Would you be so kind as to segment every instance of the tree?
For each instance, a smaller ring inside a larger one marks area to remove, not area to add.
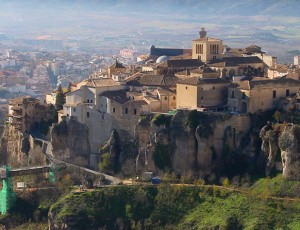
[[[281,113],[277,110],[274,114],[273,116],[277,123],[279,123],[281,117]]]
[[[65,102],[65,96],[63,92],[63,90],[61,85],[59,85],[56,93],[56,104],[55,104],[57,112],[58,110],[62,110],[63,109],[63,105]]]
[[[68,86],[66,94],[67,93],[68,93],[72,91],[71,88],[72,90],[72,83],[70,82]]]

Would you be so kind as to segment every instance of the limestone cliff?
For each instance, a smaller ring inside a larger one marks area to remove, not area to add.
[[[129,142],[125,140],[127,138],[121,138],[120,135],[130,135],[129,133],[125,133],[124,134],[125,130],[121,131],[113,130],[109,139],[99,150],[100,154],[100,170],[110,174],[117,173],[121,172],[124,176],[130,175],[136,175],[136,170],[135,163],[137,154],[137,150],[134,142]]]
[[[13,126],[8,126],[4,128],[3,134],[0,141],[0,162],[3,164],[10,164],[13,168],[27,166],[40,165],[47,163],[42,151],[42,144],[34,141],[31,135],[27,133],[22,133]]]
[[[299,146],[300,140],[300,128],[298,125],[290,124],[276,124],[272,125],[268,124],[261,129],[260,135],[262,142],[261,153],[265,161],[265,171],[266,175],[270,175],[273,170],[279,170],[283,172],[283,178],[291,180],[300,180],[300,150]]]
[[[278,144],[281,151],[282,164],[283,168],[283,177],[290,180],[300,180],[300,128],[298,125],[288,124],[285,128],[282,134],[280,135]]]
[[[272,131],[272,126],[269,124],[265,125],[260,132],[260,137],[262,141],[261,151],[262,153],[262,158],[265,162],[265,173],[268,177],[275,165],[275,161],[276,155],[279,149],[278,148],[278,133],[273,130]]]
[[[164,170],[169,168],[180,174],[190,171],[209,171],[213,163],[232,160],[230,154],[234,149],[239,147],[243,136],[245,136],[249,129],[249,118],[246,116],[235,116],[223,114],[207,114],[194,111],[178,111],[174,116],[166,115],[158,115],[166,118],[150,116],[141,120],[136,127],[135,134],[138,140],[139,153],[138,158],[139,166],[145,170],[157,171],[161,169]]]
[[[75,120],[70,120],[69,122],[63,121],[58,124],[53,125],[50,130],[50,134],[52,146],[52,154],[55,158],[69,161],[80,165],[87,166],[89,161],[90,153],[90,147],[88,135],[88,128],[84,125]]]

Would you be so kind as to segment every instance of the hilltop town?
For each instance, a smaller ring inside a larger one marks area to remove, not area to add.
[[[76,161],[88,167],[98,170],[105,156],[122,164],[126,162],[127,156],[135,162],[143,160],[141,168],[146,171],[158,171],[152,157],[146,154],[155,154],[155,145],[160,142],[150,132],[146,138],[139,127],[141,121],[145,120],[165,117],[169,118],[181,113],[196,111],[207,116],[230,116],[229,121],[223,123],[221,128],[217,125],[210,125],[213,135],[206,147],[211,149],[198,154],[207,154],[208,158],[198,160],[196,168],[201,170],[208,169],[211,164],[214,151],[220,159],[224,150],[224,143],[221,139],[228,128],[233,128],[234,144],[231,149],[239,148],[245,135],[251,131],[254,125],[250,120],[250,116],[272,110],[277,110],[297,113],[300,108],[300,70],[297,56],[293,64],[289,66],[277,63],[276,57],[267,55],[260,46],[252,45],[245,48],[232,48],[225,45],[221,39],[209,37],[204,27],[199,32],[199,37],[192,41],[192,49],[179,49],[150,47],[150,53],[138,56],[138,62],[127,66],[117,60],[104,71],[95,71],[87,78],[64,85],[65,89],[56,90],[46,95],[45,100],[38,99],[31,96],[20,97],[9,100],[9,106],[7,124],[24,134],[34,136],[37,129],[42,133],[45,141],[49,141],[47,153],[58,158],[72,162]],[[190,166],[196,162],[187,163],[183,159],[192,160],[181,152],[178,160],[175,153],[180,150],[180,144],[176,142],[171,154],[170,166],[177,174],[196,169]],[[119,135],[118,152],[100,151],[114,139],[114,132]],[[32,147],[29,143],[26,148],[14,151],[28,153]],[[66,125],[67,132],[62,136],[62,124]],[[56,65],[53,71],[64,71]],[[111,173],[115,173],[115,169],[110,169]],[[53,123],[52,128],[46,127]],[[167,128],[166,122],[162,125]],[[155,135],[159,135],[156,129]]]
[[[194,210],[203,219],[190,221],[184,219],[191,207],[196,208],[215,198],[235,208],[237,196],[241,197],[252,215],[256,216],[255,224],[240,208],[233,221],[231,211],[226,210],[221,224],[213,222],[213,226],[226,226],[226,230],[238,226],[261,226],[261,215],[251,211],[263,203],[265,209],[271,206],[266,202],[299,201],[296,194],[299,188],[300,172],[298,155],[300,114],[300,73],[299,56],[294,56],[294,65],[277,63],[277,58],[264,52],[263,48],[255,45],[239,48],[228,47],[221,39],[210,37],[205,28],[201,28],[197,37],[191,41],[191,49],[150,47],[149,53],[141,54],[129,49],[120,49],[120,54],[112,58],[96,55],[82,56],[77,52],[56,53],[38,52],[36,57],[25,57],[23,53],[10,50],[0,61],[2,72],[1,82],[5,92],[10,90],[1,103],[8,103],[8,110],[0,143],[0,161],[6,167],[0,167],[0,178],[4,186],[0,191],[0,213],[4,214],[19,206],[15,191],[33,195],[21,198],[35,204],[30,212],[14,223],[10,220],[14,215],[8,215],[0,222],[0,226],[15,226],[29,221],[29,216],[34,218],[34,226],[40,222],[52,229],[65,229],[69,228],[96,229],[100,226],[112,226],[125,229],[159,226],[182,226],[185,230],[192,226],[206,226],[207,215]],[[290,217],[290,211],[298,208],[288,205],[288,214],[284,208],[284,216],[289,216],[291,224],[298,219]],[[267,221],[267,225],[280,224],[276,215]],[[51,202],[42,200],[49,196],[51,192]],[[107,211],[109,218],[101,218]],[[251,181],[258,176],[262,181]],[[171,213],[163,211],[168,206]],[[292,184],[294,189],[285,189]],[[153,186],[162,182],[164,186]]]

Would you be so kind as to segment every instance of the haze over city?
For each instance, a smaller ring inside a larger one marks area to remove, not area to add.
[[[227,45],[233,47],[245,46],[255,44],[263,47],[265,51],[278,57],[278,60],[288,63],[292,62],[291,57],[300,51],[299,3],[295,0],[262,1],[254,0],[233,1],[229,0],[225,1],[197,1],[193,0],[185,1],[172,1],[168,0],[158,1],[137,1],[133,0],[105,1],[67,1],[49,0],[43,1],[31,0],[25,1],[11,0],[1,0],[0,25],[0,33],[9,39],[17,39],[21,38],[32,39],[43,39],[62,40],[68,46],[78,42],[82,46],[111,46],[112,49],[119,48],[133,47],[145,52],[152,44],[161,47],[170,47],[191,48],[190,40],[197,36],[196,32],[202,27],[206,27],[210,36],[222,38]]]

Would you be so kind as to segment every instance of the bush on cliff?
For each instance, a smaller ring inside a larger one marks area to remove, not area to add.
[[[157,126],[164,125],[167,127],[171,126],[170,125],[171,117],[170,115],[161,114],[157,114],[152,118],[151,122]]]
[[[171,169],[172,167],[171,157],[171,153],[170,149],[168,145],[160,144],[162,143],[157,143],[155,146],[154,150],[153,157],[155,164],[158,168],[163,170],[166,169]]]

